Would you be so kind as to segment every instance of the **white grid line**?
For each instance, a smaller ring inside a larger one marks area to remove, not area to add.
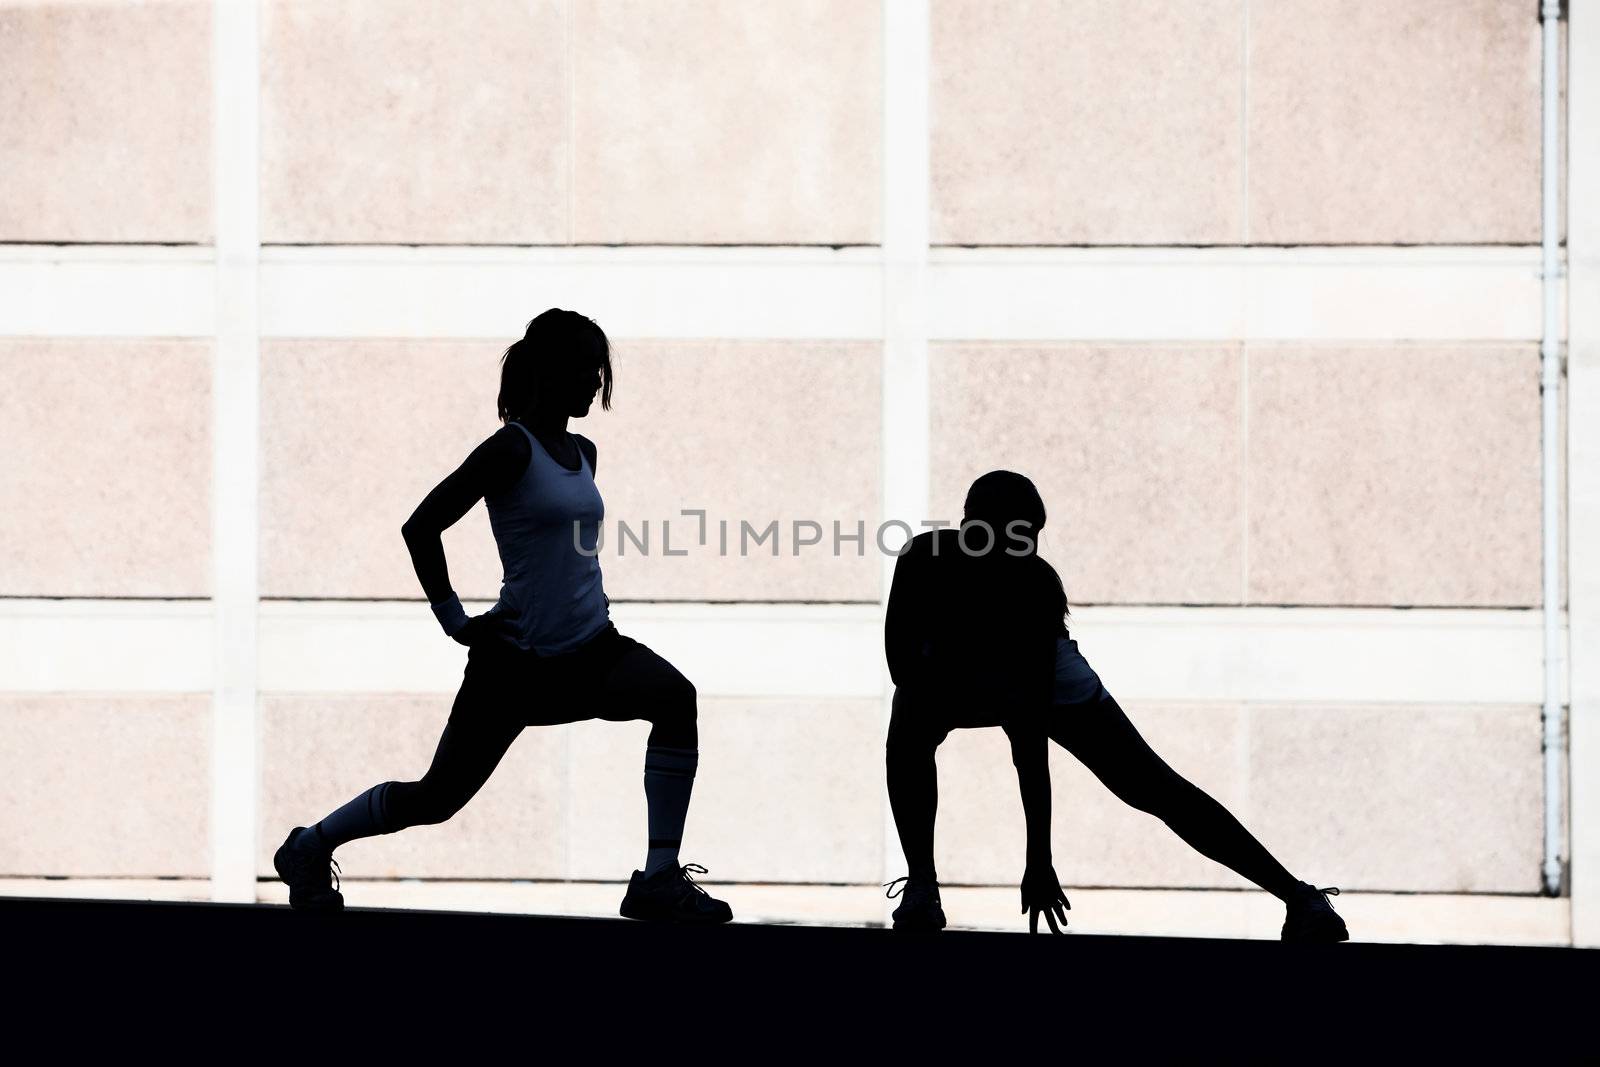
[[[209,835],[213,900],[254,903],[256,896],[257,805],[260,791],[257,692],[258,629],[259,387],[258,265],[259,261],[259,7],[253,0],[216,0],[213,7],[213,191],[215,247],[215,370],[211,426],[213,472],[210,486],[213,566],[212,646],[214,659]]]

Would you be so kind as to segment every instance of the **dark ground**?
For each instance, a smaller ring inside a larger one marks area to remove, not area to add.
[[[348,1063],[379,1059],[611,1063],[615,1058],[763,1062],[994,1061],[1081,1056],[1107,1060],[1389,1061],[1396,1058],[1600,1062],[1600,951],[1556,948],[1366,944],[1303,946],[1272,941],[959,932],[909,936],[882,929],[731,924],[707,929],[662,927],[620,920],[354,908],[332,916],[264,905],[4,898],[0,900],[0,949],[5,958],[8,1053],[33,1036],[50,1060],[96,1050],[123,1059]]]

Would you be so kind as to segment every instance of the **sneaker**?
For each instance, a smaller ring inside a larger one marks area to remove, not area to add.
[[[1340,893],[1337,887],[1319,889],[1308,883],[1299,882],[1297,890],[1287,903],[1287,913],[1280,939],[1287,941],[1333,943],[1350,940],[1344,921],[1334,910],[1327,896]]]
[[[932,879],[915,879],[903,876],[883,885],[888,888],[902,882],[904,899],[892,914],[893,928],[899,930],[919,930],[936,931],[946,927],[946,918],[941,905],[937,881]],[[894,888],[890,889],[886,896],[891,899],[899,895]]]
[[[311,847],[295,844],[295,837],[306,827],[294,827],[276,852],[272,861],[280,879],[290,887],[290,907],[296,910],[325,911],[338,911],[343,909],[343,896],[330,880],[330,868],[338,869],[337,861],[332,859],[331,851],[321,851]]]
[[[623,917],[647,921],[692,924],[716,924],[732,921],[732,912],[728,904],[713,897],[693,880],[689,872],[705,874],[707,869],[697,864],[688,864],[680,867],[668,866],[647,878],[641,870],[634,870],[619,912]]]

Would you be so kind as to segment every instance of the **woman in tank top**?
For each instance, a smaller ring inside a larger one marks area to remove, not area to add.
[[[1007,732],[1024,806],[1027,847],[1020,902],[1034,932],[1042,911],[1057,934],[1068,905],[1051,862],[1048,740],[1053,740],[1078,759],[1123,802],[1159,817],[1190,846],[1272,893],[1287,905],[1283,940],[1340,941],[1349,938],[1344,924],[1321,891],[1293,876],[1217,801],[1180,775],[1147,745],[1081,653],[1065,626],[1068,601],[1059,574],[1037,554],[1037,539],[1045,524],[1045,507],[1031,480],[1012,471],[991,471],[969,488],[961,528],[933,530],[913,538],[896,562],[885,620],[886,655],[895,687],[886,752],[889,800],[910,873],[887,884],[903,883],[905,897],[893,915],[895,928],[938,930],[945,925],[934,861],[934,825],[937,802],[936,749],[952,729],[999,726]]]
[[[503,355],[497,413],[504,425],[481,444],[425,498],[402,528],[420,583],[444,632],[469,650],[464,676],[428,771],[420,779],[376,784],[310,827],[293,827],[273,858],[280,877],[289,885],[292,908],[338,911],[344,899],[330,877],[333,849],[346,841],[449,820],[479,790],[523,728],[593,719],[650,721],[643,773],[648,815],[646,863],[633,873],[619,910],[624,917],[667,922],[719,923],[731,920],[731,909],[695,883],[689,872],[706,868],[679,864],[679,847],[698,761],[697,700],[693,683],[646,645],[618,632],[610,617],[597,552],[604,505],[595,481],[597,450],[591,440],[568,431],[568,419],[586,416],[597,394],[609,410],[613,376],[608,338],[596,323],[576,312],[553,308],[536,317]],[[480,500],[484,499],[504,571],[499,598],[488,612],[469,619],[450,584],[440,535]]]

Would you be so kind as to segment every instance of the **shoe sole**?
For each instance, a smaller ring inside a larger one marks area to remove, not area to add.
[[[718,925],[732,921],[731,912],[725,916],[703,917],[685,917],[676,915],[662,916],[642,913],[625,905],[619,908],[620,916],[636,921],[651,922],[675,925]]]
[[[285,846],[281,846],[273,858],[274,868],[281,882],[290,888],[290,906],[292,910],[324,912],[335,912],[344,910],[344,901],[342,895],[338,890],[330,890],[328,896],[317,896],[308,901],[302,896],[296,903],[293,889],[284,872],[284,866],[281,860]]]

